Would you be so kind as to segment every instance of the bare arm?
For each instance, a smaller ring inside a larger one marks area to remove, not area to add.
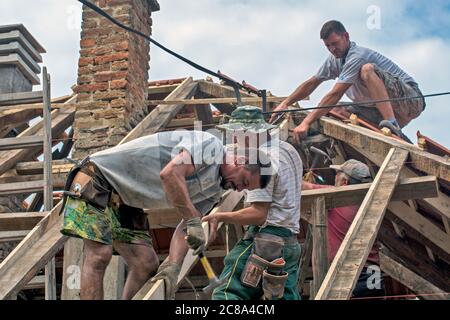
[[[303,180],[302,181],[302,190],[310,190],[314,189],[314,184],[307,182]]]
[[[246,208],[237,211],[231,212],[220,212],[204,217],[202,221],[208,221],[212,219],[217,219],[217,222],[223,221],[221,222],[243,225],[261,225],[265,223],[270,206],[272,202],[255,202],[250,206]]]
[[[280,104],[273,111],[278,111],[286,109],[290,105],[309,96],[323,81],[313,76],[298,86],[291,95],[290,95]],[[278,116],[275,112],[270,118],[269,122],[271,122]]]
[[[186,182],[186,178],[194,173],[195,169],[194,165],[192,163],[191,155],[186,151],[182,151],[164,167],[160,173],[160,177],[162,182],[163,188],[166,193],[169,200],[182,216],[184,220],[194,217],[200,217],[201,215],[195,207],[190,198]]]
[[[291,95],[290,95],[276,108],[284,109],[288,107],[290,105],[309,96],[323,81],[313,76],[298,86]]]
[[[298,144],[301,137],[307,136],[307,132],[310,126],[314,121],[327,114],[333,107],[327,108],[317,109],[310,113],[308,115],[302,122],[301,124],[294,129],[294,138]],[[331,90],[323,97],[318,106],[334,105],[337,104],[347,90],[352,84],[344,83],[336,83]]]

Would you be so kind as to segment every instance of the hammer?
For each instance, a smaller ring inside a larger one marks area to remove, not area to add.
[[[209,284],[202,291],[206,294],[211,294],[213,290],[223,284],[227,279],[225,277],[223,280],[219,280],[206,257],[203,253],[204,252],[200,252],[199,255],[200,261],[206,273],[209,280]]]

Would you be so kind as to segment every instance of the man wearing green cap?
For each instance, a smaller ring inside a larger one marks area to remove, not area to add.
[[[341,244],[347,233],[358,210],[358,206],[346,206],[348,207],[332,208],[328,210],[328,259],[331,264]],[[379,266],[379,259],[377,245],[375,244],[369,254],[366,264],[361,273],[352,295],[352,297],[384,296],[384,285]],[[372,180],[368,166],[361,162],[353,159],[351,159],[340,165],[333,165],[329,166],[336,171],[335,182],[336,187],[369,182]],[[303,181],[302,186],[303,190],[308,190],[332,187],[328,185],[321,185],[310,183]]]
[[[249,106],[243,106],[237,108],[232,114],[229,123],[218,127],[237,137],[238,143],[243,141],[247,146],[252,143],[260,148],[268,151],[272,162],[272,167],[276,168],[267,187],[246,192],[246,201],[250,206],[234,212],[221,212],[204,217],[202,221],[208,221],[212,230],[211,239],[215,237],[218,222],[232,223],[249,226],[244,236],[229,253],[224,260],[224,268],[219,278],[225,282],[213,291],[212,300],[254,300],[259,299],[276,300],[280,299],[293,300],[301,299],[297,288],[298,268],[300,253],[300,246],[296,237],[299,232],[302,165],[301,158],[293,146],[277,139],[270,139],[269,130],[276,127],[265,122],[260,108]]]

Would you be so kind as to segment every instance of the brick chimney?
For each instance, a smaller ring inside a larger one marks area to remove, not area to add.
[[[74,136],[76,140],[74,146],[72,158],[82,158],[88,155],[115,145],[147,114],[147,107],[145,101],[147,97],[149,62],[149,42],[141,37],[120,28],[87,7],[83,5],[82,20],[82,25],[77,85],[74,90],[77,94],[77,108],[74,125]],[[156,0],[93,0],[92,2],[121,22],[150,36],[152,23],[151,16],[152,12],[159,10],[159,6]]]

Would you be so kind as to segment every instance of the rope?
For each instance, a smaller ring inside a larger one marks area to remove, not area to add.
[[[288,109],[284,110],[270,111],[264,112],[264,114],[274,114],[292,112],[305,111],[309,110],[324,109],[328,109],[336,107],[341,107],[356,106],[367,107],[371,108],[373,104],[384,102],[392,102],[405,100],[422,99],[426,98],[446,95],[450,95],[450,92],[439,92],[441,93],[436,93],[424,95],[415,96],[411,97],[403,97],[386,99],[378,100],[371,100],[360,102],[347,102],[336,104],[311,107],[303,108]]]

